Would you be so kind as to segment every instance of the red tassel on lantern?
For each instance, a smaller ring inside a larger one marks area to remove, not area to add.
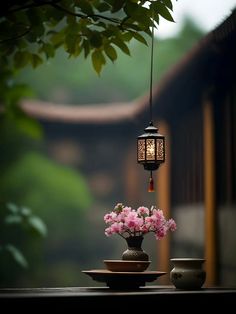
[[[152,177],[152,171],[150,176],[149,183],[149,187],[148,192],[154,192],[154,181]]]

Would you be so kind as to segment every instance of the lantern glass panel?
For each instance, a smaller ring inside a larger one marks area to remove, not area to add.
[[[164,160],[164,140],[162,139],[157,139],[156,142],[156,150],[157,160],[162,160],[160,161]]]
[[[147,139],[146,142],[146,160],[155,160],[155,139]]]
[[[140,139],[139,141],[138,139],[138,161],[145,161],[145,141],[144,139]]]

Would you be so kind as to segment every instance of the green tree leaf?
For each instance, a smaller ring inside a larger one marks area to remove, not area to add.
[[[130,31],[128,32],[123,33],[121,37],[122,37],[122,40],[129,42],[133,37],[133,33],[135,32]]]
[[[47,59],[49,58],[53,58],[55,54],[55,50],[52,44],[46,43],[44,43],[40,49],[39,52],[41,52],[39,53],[44,52]]]
[[[106,46],[105,44],[104,50],[106,54],[110,59],[113,63],[117,58],[117,53],[113,46],[109,44],[107,44]]]
[[[36,54],[32,54],[31,57],[31,63],[33,67],[34,68],[35,68],[39,65],[43,63],[43,59],[38,55]]]
[[[52,44],[55,47],[53,48],[58,48],[60,46],[64,43],[65,36],[64,31],[57,32],[53,31],[48,33],[50,36],[51,34],[50,39],[50,40]]]
[[[80,6],[81,11],[86,14],[88,15],[92,15],[94,14],[92,5],[91,5],[89,1],[85,0],[80,0],[76,3],[79,8]]]
[[[31,62],[31,54],[27,51],[17,51],[14,56],[14,64],[16,68],[21,68],[25,66],[30,62]]]
[[[102,67],[106,62],[106,61],[101,51],[96,49],[92,54],[92,60],[93,66],[98,75],[100,75],[100,74]]]
[[[91,48],[88,40],[83,40],[82,47],[84,51],[84,57],[87,58],[90,52]]]
[[[112,38],[112,42],[122,50],[125,54],[130,55],[130,51],[128,47],[120,38],[116,37],[117,38]]]
[[[65,42],[64,47],[65,45],[65,49],[68,53],[72,55],[76,52],[77,48],[77,45],[79,45],[80,38],[78,38],[78,36],[74,34],[68,34],[65,38]]]
[[[113,2],[112,8],[111,12],[113,13],[117,12],[123,7],[126,2],[126,0],[116,0],[114,1]]]
[[[126,3],[124,7],[124,12],[128,15],[126,16],[131,16],[133,17],[136,12],[139,12],[137,11],[141,8],[137,3],[127,2],[126,0]],[[140,13],[141,15],[141,12]]]
[[[4,220],[5,223],[8,224],[21,224],[22,222],[22,217],[19,215],[15,214],[13,215],[7,215]]]
[[[156,1],[151,3],[150,7],[157,11],[163,18],[169,21],[174,22],[174,20],[167,7],[162,2]]]
[[[35,216],[30,216],[32,217],[29,217],[27,221],[29,225],[32,229],[34,231],[39,235],[42,236],[46,236],[47,234],[47,228],[44,222],[39,217]]]
[[[109,11],[111,7],[109,4],[104,2],[105,3],[99,3],[96,7],[99,12],[102,12]]]
[[[9,244],[5,246],[5,248],[11,255],[17,264],[19,264],[21,267],[26,268],[28,267],[28,263],[24,256],[19,249],[18,249],[14,246],[10,244]]]
[[[141,35],[138,33],[133,32],[132,34],[135,39],[140,42],[148,46],[146,39]]]
[[[6,206],[8,210],[12,213],[14,213],[14,214],[19,212],[19,209],[17,205],[13,203],[7,203]]]
[[[100,33],[96,31],[92,32],[92,33],[89,40],[92,47],[99,48],[102,46],[103,41],[102,37]]]
[[[24,217],[29,217],[32,213],[30,209],[26,207],[21,207],[21,215]]]
[[[15,123],[17,126],[22,132],[35,139],[41,139],[43,134],[42,127],[36,120],[26,115],[20,115],[22,116],[17,116]]]
[[[174,10],[173,9],[172,1],[170,0],[161,0],[161,2],[163,2],[165,6],[169,8],[170,10]]]

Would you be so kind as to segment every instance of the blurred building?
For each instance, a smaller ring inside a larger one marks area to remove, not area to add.
[[[165,270],[170,269],[169,257],[206,257],[207,285],[219,283],[225,285],[236,284],[236,232],[234,226],[236,219],[236,61],[236,10],[225,21],[201,40],[162,80],[153,92],[154,103],[153,114],[160,131],[167,139],[167,160],[156,173],[157,192],[155,201],[158,207],[165,209],[167,215],[171,216],[177,221],[178,229],[171,237],[163,240],[158,245],[157,251],[158,269]],[[81,171],[87,176],[91,188],[98,201],[100,207],[113,207],[117,201],[135,206],[148,204],[151,199],[147,192],[147,182],[148,174],[136,163],[136,138],[149,123],[148,97],[128,103],[76,107],[26,101],[23,106],[26,111],[40,121],[44,127],[48,153],[59,161],[73,166]]]

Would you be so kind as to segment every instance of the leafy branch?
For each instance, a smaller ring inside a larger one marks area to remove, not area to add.
[[[23,67],[30,63],[34,68],[49,58],[52,58],[59,47],[63,47],[70,57],[79,57],[83,54],[84,58],[90,57],[95,70],[99,75],[107,60],[114,62],[117,58],[117,48],[129,56],[130,54],[128,43],[133,39],[147,45],[145,36],[150,34],[150,27],[154,24],[156,28],[159,23],[159,15],[170,22],[174,21],[170,12],[173,11],[172,0],[158,0],[154,1],[148,0],[82,0],[78,1],[74,0],[39,0],[27,1],[23,4],[16,0],[13,0],[6,4],[2,4],[0,27],[0,62],[1,66],[19,68]]]

